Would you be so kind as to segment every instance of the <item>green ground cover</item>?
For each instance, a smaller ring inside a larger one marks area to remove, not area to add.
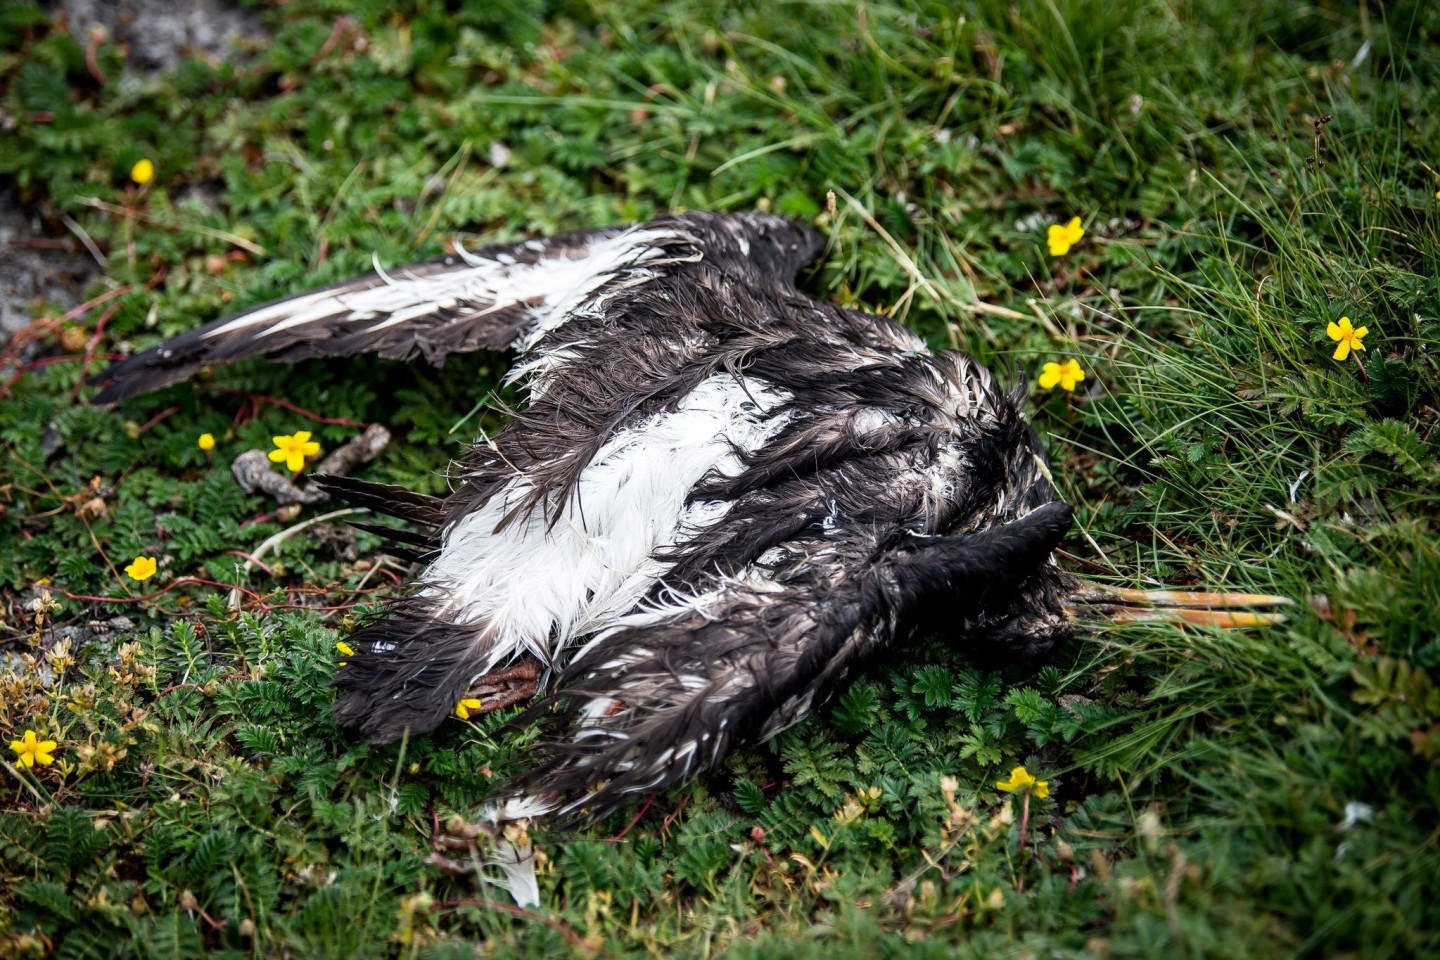
[[[1422,956],[1440,949],[1440,535],[1440,435],[1440,9],[1422,0],[1385,4],[1108,0],[1044,3],[667,3],[275,0],[253,5],[269,36],[222,61],[196,56],[158,75],[131,70],[115,44],[74,38],[30,3],[0,4],[0,181],[67,237],[66,215],[106,259],[84,310],[42,302],[0,365],[0,735],[56,740],[53,764],[0,769],[0,956],[623,956]],[[581,836],[547,837],[540,909],[519,915],[486,889],[426,866],[436,824],[476,809],[491,781],[523,766],[530,737],[504,731],[507,714],[452,724],[399,748],[354,742],[328,716],[337,646],[352,619],[395,593],[376,538],[327,525],[290,539],[247,574],[242,556],[296,521],[231,482],[231,457],[303,428],[331,450],[373,421],[402,438],[365,476],[437,491],[462,440],[501,423],[503,357],[459,357],[438,373],[371,360],[237,366],[108,411],[85,406],[81,370],[233,309],[436,253],[454,235],[476,242],[644,218],[669,209],[756,209],[813,220],[833,241],[807,288],[842,303],[895,311],[934,343],[970,349],[1010,379],[1074,357],[1088,374],[1074,392],[1034,390],[1033,414],[1078,524],[1063,550],[1070,568],[1124,585],[1230,585],[1306,599],[1283,628],[1229,633],[1135,623],[1074,641],[1039,670],[1006,670],[938,637],[890,657],[815,718],[704,778]],[[1028,811],[993,784],[1022,762],[1051,785]],[[1345,315],[1369,329],[1363,351],[1338,362],[1326,327]],[[1087,233],[1064,257],[1046,251],[1046,229],[1078,215]],[[157,576],[137,583],[122,571],[137,554],[161,558]],[[141,158],[156,169],[143,189],[128,178]],[[247,591],[238,615],[225,602],[232,583]]]

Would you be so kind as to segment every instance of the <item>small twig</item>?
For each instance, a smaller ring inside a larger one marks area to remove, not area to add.
[[[344,476],[379,457],[389,445],[391,435],[387,428],[376,422],[365,427],[362,433],[334,450],[317,464],[314,473]]]
[[[359,596],[365,592],[365,588],[372,576],[379,574],[390,578],[392,583],[397,586],[401,584],[401,579],[386,569],[387,558],[381,555],[365,573],[358,584],[348,592],[347,600]],[[230,551],[235,554],[240,551]]]
[[[61,212],[60,217],[62,223],[75,234],[82,244],[102,269],[106,269],[108,265],[103,253],[85,229],[76,221],[67,214]]]
[[[268,454],[260,450],[248,450],[238,455],[232,463],[232,474],[239,485],[248,492],[260,492],[271,496],[279,505],[298,504],[317,504],[326,502],[331,498],[326,491],[312,483],[301,489],[295,482],[295,477],[286,476],[271,469]],[[391,438],[388,430],[381,424],[371,424],[359,435],[337,448],[315,467],[315,473],[344,476],[377,458],[387,448]]]
[[[46,805],[49,802],[28,779],[23,776],[16,767],[12,766],[8,761],[0,758],[0,764],[24,786],[25,786],[42,806]]]
[[[224,929],[229,923],[228,919],[216,921],[202,908],[197,907],[196,910],[200,917],[209,925],[212,930],[217,932]]]
[[[286,541],[298,533],[315,525],[343,516],[370,512],[368,508],[352,507],[338,510],[308,519],[276,533],[260,544],[242,567],[241,576],[247,575],[265,554]],[[237,611],[240,607],[240,595],[243,590],[237,586],[232,591],[227,602],[229,609]]]
[[[354,23],[354,18],[349,15],[342,15],[337,18],[327,39],[315,56],[311,60],[312,66],[324,59],[332,52],[339,42],[345,30]]]
[[[300,489],[290,477],[272,470],[267,453],[261,450],[248,450],[239,454],[232,463],[232,474],[237,483],[248,493],[262,493],[274,499],[277,504],[282,505],[319,503],[329,498],[321,490]]]
[[[107,78],[98,62],[98,51],[100,43],[105,39],[106,32],[103,27],[95,26],[89,32],[88,42],[85,54],[85,63],[89,73],[99,86],[103,86],[108,82]]]
[[[151,215],[135,209],[109,203],[96,197],[87,197],[80,201],[87,206],[130,219],[137,219],[159,228],[194,232],[241,248],[258,257],[268,257],[268,251],[263,247],[233,233],[212,228],[199,224],[174,222]]]

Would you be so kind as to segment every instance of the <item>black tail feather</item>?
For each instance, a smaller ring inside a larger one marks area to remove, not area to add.
[[[401,486],[361,480],[349,477],[327,474],[317,474],[311,478],[316,486],[344,502],[354,506],[366,507],[380,514],[391,516],[431,528],[438,528],[443,523],[445,498],[418,493]]]

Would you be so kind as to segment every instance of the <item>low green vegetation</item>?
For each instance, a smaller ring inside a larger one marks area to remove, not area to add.
[[[0,5],[0,181],[62,238],[84,234],[106,261],[79,303],[39,303],[0,363],[0,736],[55,741],[52,763],[9,749],[0,772],[0,956],[669,956],[1222,957],[1435,955],[1440,884],[1440,421],[1440,8],[1423,0],[1363,6],[1229,0],[922,3],[479,2],[276,0],[252,5],[266,38],[151,75],[27,2]],[[436,253],[455,235],[477,242],[650,217],[667,209],[759,209],[813,221],[832,241],[807,289],[846,305],[894,312],[936,344],[973,351],[1012,383],[1027,375],[1058,483],[1079,517],[1062,562],[1109,583],[1249,588],[1300,599],[1284,627],[1230,632],[1142,623],[1101,629],[1022,671],[940,635],[886,658],[823,712],[708,776],[582,834],[543,836],[542,907],[522,913],[489,888],[430,868],[431,839],[450,816],[475,813],[491,782],[523,767],[534,735],[505,728],[513,712],[445,726],[400,747],[357,743],[328,714],[337,648],[355,617],[378,608],[405,572],[370,535],[319,523],[245,567],[262,541],[332,506],[287,515],[230,480],[232,457],[303,429],[330,451],[375,421],[399,439],[364,475],[435,492],[463,441],[502,423],[504,357],[458,357],[438,373],[367,358],[279,367],[251,361],[107,410],[85,406],[84,371],[227,311]],[[1076,359],[1087,375],[1071,392],[1034,385],[1044,363]],[[995,789],[1019,764],[1049,783],[1047,800]],[[1369,332],[1342,362],[1326,329],[1344,316]],[[1080,217],[1086,233],[1064,256],[1047,250],[1047,228]],[[158,573],[138,582],[123,571],[138,556],[157,557]]]

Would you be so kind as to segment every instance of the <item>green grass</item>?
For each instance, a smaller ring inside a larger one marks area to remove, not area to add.
[[[298,0],[255,4],[274,36],[225,63],[189,60],[162,76],[134,75],[112,44],[98,46],[99,85],[76,42],[23,2],[0,5],[0,178],[28,202],[74,219],[109,257],[89,295],[112,294],[0,371],[0,648],[12,655],[0,686],[0,735],[33,728],[61,743],[53,767],[0,771],[0,956],[447,956],[504,955],[1119,957],[1421,956],[1439,950],[1440,802],[1440,368],[1440,13],[1424,0],[1365,6],[1226,1],[924,4],[469,3]],[[239,556],[290,524],[229,480],[229,458],[300,428],[333,449],[356,428],[313,422],[266,397],[336,420],[385,423],[403,437],[366,475],[434,491],[463,440],[502,421],[474,405],[496,386],[503,358],[459,357],[438,374],[367,359],[279,368],[250,362],[105,412],[73,401],[82,361],[35,361],[142,345],[248,304],[436,253],[455,234],[477,241],[644,218],[672,208],[755,209],[812,219],[833,241],[808,289],[847,305],[893,309],[934,343],[970,349],[1008,377],[1076,356],[1090,375],[1075,395],[1035,393],[1033,413],[1078,526],[1063,548],[1071,568],[1126,584],[1231,585],[1308,598],[1285,627],[1245,633],[1132,624],[1073,642],[1037,671],[997,670],[939,637],[888,657],[813,719],[647,807],[578,836],[547,836],[542,908],[517,918],[484,889],[426,866],[434,823],[476,810],[492,780],[523,767],[530,736],[504,731],[506,715],[450,725],[397,749],[354,742],[330,720],[328,684],[349,619],[393,594],[368,534],[293,537],[245,579],[246,612],[228,611],[224,584],[240,583]],[[1019,815],[991,785],[1020,762],[1051,780],[1052,799],[1034,802],[1022,851]],[[1371,330],[1360,363],[1333,361],[1325,324],[1346,314]],[[1065,258],[1047,256],[1044,227],[1078,214],[1089,232]],[[56,648],[65,628],[120,615],[133,629]],[[157,578],[137,586],[118,571],[140,552],[163,558]],[[141,156],[158,167],[147,191],[126,184]],[[1372,819],[1341,830],[1348,802],[1370,804]],[[37,624],[41,588],[60,606]],[[510,148],[508,165],[490,165],[493,141]],[[194,447],[207,430],[221,441],[211,456]],[[977,298],[1013,311],[973,313]]]

